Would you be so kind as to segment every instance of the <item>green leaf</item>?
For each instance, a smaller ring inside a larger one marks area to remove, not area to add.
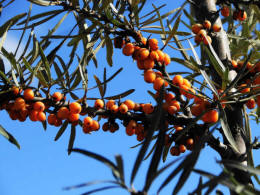
[[[157,141],[156,148],[154,152],[153,156],[150,162],[149,168],[147,172],[145,183],[145,185],[143,189],[143,191],[148,191],[152,183],[156,177],[157,170],[163,151],[163,149],[165,145],[165,135],[167,128],[165,124],[165,119],[164,114],[160,122],[160,127]]]
[[[142,26],[148,25],[156,22],[160,20],[160,18],[163,19],[167,17],[180,9],[180,7],[177,8],[170,11],[165,14],[163,14],[159,19],[159,17],[155,19],[145,22],[142,22],[141,25]],[[158,6],[158,8],[154,7],[154,8],[156,11],[157,13],[159,8]]]
[[[96,160],[101,162],[107,166],[112,170],[114,176],[116,176],[116,178],[120,178],[120,174],[118,168],[115,164],[106,158],[100,155],[89,151],[76,148],[74,148],[69,151],[74,152],[80,153],[87,156],[92,158]]]
[[[68,149],[68,155],[70,155],[72,150],[71,150],[73,147],[75,139],[76,133],[76,126],[75,125],[71,125],[71,131],[69,140]]]
[[[162,108],[163,96],[164,87],[162,87],[160,91],[160,94],[158,100],[157,107],[156,111],[153,112],[153,116],[151,119],[151,121],[147,135],[139,152],[134,165],[131,175],[131,181],[130,179],[131,184],[132,184],[143,159],[148,148],[152,139],[154,131],[157,130],[160,123],[160,118],[158,117],[161,117],[163,110]]]
[[[172,57],[171,60],[172,61],[178,62],[179,63],[190,69],[194,71],[199,72],[199,68],[196,66],[191,62],[190,61],[178,58],[176,58]]]
[[[123,160],[121,155],[117,155],[115,156],[116,160],[118,169],[120,176],[120,180],[124,185],[125,181],[124,172],[124,167]]]
[[[4,34],[10,27],[11,26],[15,25],[19,20],[27,15],[26,13],[22,13],[22,14],[17,15],[13,17],[2,25],[0,28],[0,36],[1,38]]]
[[[104,98],[105,99],[109,99],[107,100],[112,99],[114,99],[112,100],[123,98],[129,95],[135,91],[135,89],[132,89],[128,90],[124,92],[117,95],[111,96]]]
[[[109,65],[110,66],[112,67],[113,63],[112,56],[113,58],[113,44],[109,36],[107,36],[109,35],[105,36],[106,50],[107,54],[106,52],[106,58]]]
[[[210,60],[211,64],[219,75],[219,76],[223,77],[224,71],[225,73],[225,68],[223,69],[219,64],[218,59],[217,61],[218,55],[217,58],[212,54],[206,46],[204,46],[204,52],[205,50]]]
[[[55,1],[51,0],[52,1],[42,0],[27,0],[35,4],[42,6],[49,6],[58,5],[61,3],[59,1]]]
[[[180,23],[181,17],[183,15],[179,15],[179,16],[174,24],[173,28],[172,28],[171,32],[167,38],[164,44],[164,47],[167,46],[168,43],[173,37],[176,33],[178,29]]]
[[[46,16],[58,13],[64,12],[63,8],[62,10],[53,10],[45,12],[38,14],[35,15],[30,17],[29,20],[30,21],[38,19]],[[21,25],[26,23],[27,21],[27,19],[24,20],[17,24],[17,25]]]
[[[100,96],[103,98],[104,96],[104,92],[102,84],[98,77],[95,75],[94,74],[94,78],[99,89]]]
[[[61,127],[57,133],[55,137],[54,141],[57,141],[59,139],[66,129],[68,125],[68,121],[66,119],[65,123],[64,121]]]
[[[2,79],[3,80],[8,83],[11,84],[12,84],[10,80],[6,77],[5,72],[4,74],[1,70],[0,72],[0,76]]]
[[[232,148],[237,152],[239,152],[238,146],[237,145],[234,139],[230,129],[228,123],[225,111],[224,110],[221,105],[219,105],[220,115],[223,117],[220,117],[220,120],[223,131],[225,136],[229,142]]]
[[[207,71],[205,71],[201,69],[200,70],[200,71],[202,75],[206,81],[213,93],[218,97],[218,93],[212,81],[206,72]],[[194,48],[190,41],[188,39],[188,42],[190,46],[195,57],[196,61],[197,64],[202,65],[197,53]]]
[[[15,145],[19,150],[20,148],[20,146],[16,139],[8,132],[7,132],[3,126],[1,124],[0,127],[0,134],[5,137],[8,141]]]

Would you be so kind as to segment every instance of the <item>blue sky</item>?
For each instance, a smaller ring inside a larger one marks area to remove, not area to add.
[[[95,180],[102,180],[113,179],[112,175],[110,170],[102,164],[94,160],[78,154],[67,155],[67,146],[69,138],[70,128],[67,129],[62,137],[56,142],[53,140],[59,128],[48,126],[47,131],[44,131],[40,123],[34,123],[28,120],[23,123],[11,120],[5,111],[1,111],[0,124],[15,136],[21,145],[21,150],[19,150],[0,136],[0,184],[1,182],[0,194],[7,195],[32,195],[36,194],[41,195],[66,195],[79,194],[102,185],[68,191],[64,191],[62,188]],[[150,96],[146,93],[147,89],[152,90],[152,86],[143,82],[142,72],[138,70],[130,57],[126,57],[122,55],[120,50],[114,49],[114,66],[110,69],[106,63],[105,52],[103,49],[96,55],[100,66],[97,70],[92,63],[88,66],[89,75],[95,74],[102,78],[103,68],[107,66],[108,77],[121,67],[124,68],[121,74],[108,85],[107,96],[120,93],[130,88],[136,88],[135,93],[127,97],[137,102],[154,102]],[[124,160],[126,181],[129,185],[130,174],[139,148],[131,149],[130,147],[138,143],[134,136],[130,137],[125,134],[124,128],[120,125],[120,130],[113,134],[101,131],[88,135],[83,134],[81,128],[77,127],[75,147],[89,150],[102,155],[112,160],[116,154],[121,154]],[[221,170],[221,166],[215,163],[219,158],[218,154],[206,146],[201,154],[198,162],[196,168],[200,169],[204,169],[212,173],[218,174]],[[0,24],[7,19],[17,14],[17,9],[20,12],[28,11],[29,4],[26,0],[16,1],[16,2],[3,11],[1,18]],[[139,171],[134,184],[136,189],[142,188],[148,163],[150,162],[146,161]],[[198,178],[195,173],[186,184],[180,194],[186,194],[192,190],[198,183]],[[158,6],[166,2],[167,5],[162,12],[167,12],[177,7],[183,1],[152,1]],[[18,40],[16,32],[9,32],[5,46],[14,50],[15,44]],[[168,172],[157,179],[151,189],[151,194],[155,194],[156,190],[164,179],[170,172]],[[71,15],[66,22],[65,26],[56,33],[61,34],[67,32],[72,25],[70,21],[72,17]],[[171,63],[168,67],[168,72],[185,70],[181,66],[175,63]],[[46,32],[50,27],[45,25],[35,29],[36,36],[39,40],[42,32]],[[117,189],[96,193],[99,194],[128,194],[127,192]],[[165,189],[161,194],[170,194],[177,180],[173,180]],[[46,9],[34,5],[32,15],[40,11],[42,12]],[[174,50],[165,50],[173,57],[178,57],[181,55]],[[256,166],[260,163],[259,152],[254,152]],[[98,90],[91,90],[89,97],[96,97],[99,95]],[[147,13],[152,7],[149,0],[147,6],[143,13]],[[93,76],[90,76],[89,82],[89,86],[95,86]],[[256,130],[260,128],[253,124],[252,128],[256,137]],[[60,52],[66,61],[66,50]],[[175,158],[170,156],[167,161],[168,163]],[[219,187],[225,193],[229,192],[225,188]],[[51,23],[57,22],[56,18]],[[94,103],[89,101],[90,106]],[[173,167],[168,170],[173,170]]]

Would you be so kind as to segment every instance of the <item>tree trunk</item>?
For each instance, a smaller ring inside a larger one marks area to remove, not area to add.
[[[193,9],[195,9],[194,13],[198,21],[198,22],[202,23],[205,19],[209,20],[213,24],[214,22],[221,26],[222,30],[214,36],[212,38],[212,45],[215,51],[222,62],[226,67],[231,58],[230,50],[228,40],[226,33],[223,29],[221,20],[218,13],[217,14],[216,1],[214,0],[195,0],[196,5],[193,5]],[[245,141],[242,135],[243,130],[244,126],[243,118],[243,106],[238,103],[232,105],[230,109],[226,108],[225,110],[229,127],[231,131],[239,150],[239,152],[234,151],[231,147],[229,147],[231,151],[230,155],[220,154],[222,160],[230,160],[235,161],[244,165],[247,166],[246,145]],[[244,171],[227,167],[227,169],[234,173],[234,176],[237,181],[243,184],[247,185],[252,183],[249,173]],[[210,74],[214,82],[221,84],[221,79],[216,72],[212,65],[210,69],[211,70]],[[229,79],[232,80],[236,77],[236,71],[229,71]],[[224,139],[225,143],[229,146],[226,139],[223,134]],[[236,194],[235,192],[231,191],[230,194]]]

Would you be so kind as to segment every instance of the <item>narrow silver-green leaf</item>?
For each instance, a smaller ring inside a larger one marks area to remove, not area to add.
[[[16,139],[7,131],[5,129],[1,124],[0,126],[0,134],[6,138],[9,142],[13,144],[19,149],[20,149],[20,146]]]
[[[68,121],[66,120],[62,125],[58,132],[57,133],[55,137],[54,141],[57,141],[59,139],[66,129],[68,125]]]
[[[68,149],[68,155],[70,155],[72,150],[71,150],[73,147],[75,139],[76,133],[76,126],[75,125],[71,125],[71,131],[69,140]]]

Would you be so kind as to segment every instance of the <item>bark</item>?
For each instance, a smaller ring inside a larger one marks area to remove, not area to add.
[[[233,106],[229,109],[225,109],[226,114],[227,116],[228,124],[239,149],[239,152],[231,151],[230,155],[227,156],[222,153],[220,153],[222,160],[230,160],[235,161],[242,164],[246,166],[247,165],[246,148],[246,144],[243,138],[242,134],[244,126],[243,122],[243,118],[242,105],[238,104],[231,105]],[[222,22],[218,15],[216,5],[216,0],[195,0],[195,4],[193,6],[196,11],[194,12],[199,23],[203,22],[206,19],[211,21],[212,25],[214,22],[222,27]],[[227,66],[228,62],[231,58],[228,40],[226,33],[222,28],[221,32],[217,33],[212,36],[212,45],[217,54],[224,65]],[[250,173],[236,169],[231,169],[227,167],[231,171],[232,171],[236,180],[243,184],[247,185],[253,183],[251,182]],[[222,79],[220,78],[212,66],[210,67],[212,79],[216,82],[220,84]],[[229,76],[230,80],[234,79],[236,75],[236,71],[230,71]],[[236,194],[236,193],[231,191],[231,194]],[[224,136],[223,139],[227,142]],[[228,145],[228,143],[224,143]]]

